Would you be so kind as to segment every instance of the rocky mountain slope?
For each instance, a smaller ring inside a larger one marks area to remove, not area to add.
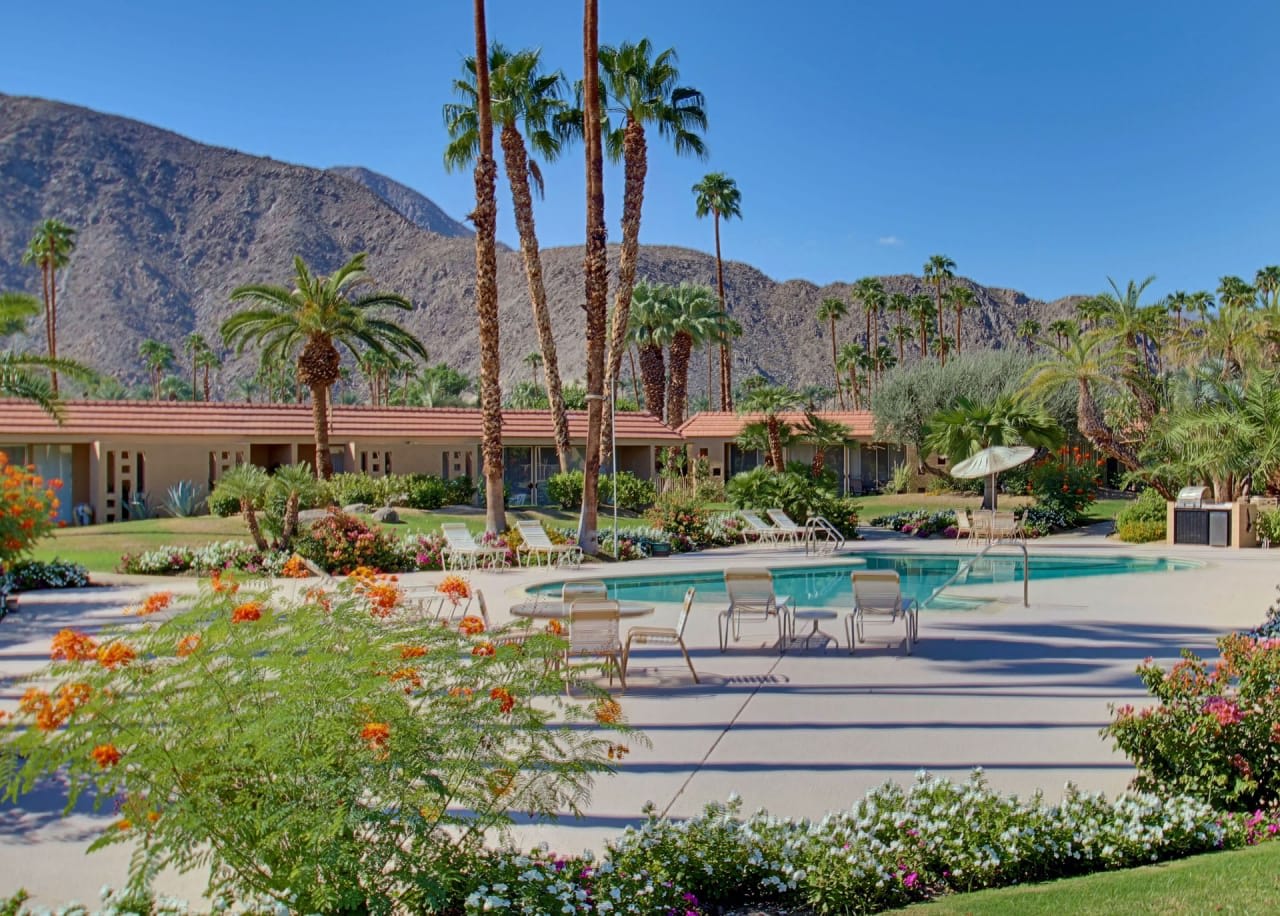
[[[137,345],[150,336],[176,345],[193,329],[215,341],[219,324],[232,311],[227,294],[240,283],[287,283],[295,252],[321,271],[330,271],[358,251],[369,251],[369,269],[381,287],[407,294],[417,308],[404,322],[422,338],[434,358],[473,374],[479,363],[473,299],[474,249],[467,229],[418,193],[363,168],[317,170],[206,145],[139,122],[51,101],[0,95],[0,289],[40,290],[37,272],[19,260],[36,222],[54,216],[79,229],[78,247],[60,282],[60,351],[135,384],[145,377]],[[729,307],[746,332],[734,350],[737,378],[757,370],[790,384],[827,382],[829,342],[812,315],[824,296],[849,296],[848,284],[817,285],[801,280],[775,281],[750,265],[734,262],[725,265]],[[581,247],[545,248],[544,270],[566,378],[583,377]],[[1070,300],[1043,303],[1011,290],[988,288],[962,279],[976,291],[981,305],[965,316],[965,348],[1014,345],[1016,328],[1027,317],[1046,323],[1070,310]],[[528,377],[521,357],[537,348],[519,252],[499,251],[503,378]],[[714,282],[714,257],[699,251],[648,244],[642,248],[639,276],[666,282]],[[256,355],[228,359],[221,384],[254,371]],[[914,292],[926,289],[916,276],[885,277],[886,288]],[[705,388],[705,359],[693,362],[691,388],[696,398]],[[843,341],[857,332],[863,321],[856,311],[839,331]],[[43,347],[39,333],[31,333],[18,346]]]

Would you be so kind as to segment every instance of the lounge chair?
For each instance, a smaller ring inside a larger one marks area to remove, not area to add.
[[[553,543],[541,523],[535,520],[517,521],[516,526],[522,538],[522,543],[518,551],[519,555],[528,555],[531,559],[537,559],[540,564],[544,557],[549,565],[580,567],[582,559],[582,551],[577,545]]]
[[[628,630],[622,657],[622,667],[624,674],[627,669],[633,642],[638,645],[655,644],[674,644],[678,646],[691,672],[695,684],[700,683],[683,639],[683,634],[692,606],[696,589],[690,587],[686,593],[681,611],[675,627],[633,627]]]
[[[757,537],[759,543],[778,545],[783,537],[783,533],[777,526],[766,523],[756,512],[747,510],[741,510],[737,513],[748,525],[748,533],[754,533]]]
[[[454,569],[476,569],[481,567],[500,568],[506,566],[506,551],[501,548],[484,545],[476,542],[464,523],[444,523],[441,528],[447,543],[443,551],[446,567]]]
[[[800,542],[806,539],[807,533],[805,528],[797,524],[781,509],[771,509],[766,512],[769,519],[774,523],[782,538],[789,538],[794,542]]]
[[[565,669],[573,656],[602,657],[612,685],[613,671],[616,667],[624,693],[626,689],[626,674],[622,659],[623,648],[619,634],[620,619],[618,602],[598,599],[581,599],[574,602],[570,610],[568,644],[565,653]],[[566,691],[570,689],[571,679],[566,676]]]
[[[905,625],[905,654],[911,654],[913,644],[918,641],[918,606],[915,600],[906,598],[902,595],[899,573],[889,570],[851,572],[851,578],[854,596],[854,608],[846,617],[845,622],[851,655],[855,649],[855,642],[865,642],[865,623],[870,618],[881,619],[893,624],[902,619]]]
[[[956,508],[954,512],[956,520],[956,538],[957,542],[963,539],[973,540],[975,536],[975,529],[967,508]]]
[[[719,616],[720,651],[726,651],[730,632],[736,642],[740,637],[741,620],[745,615],[758,616],[766,620],[772,616],[778,619],[780,651],[784,650],[790,630],[789,619],[791,608],[791,599],[787,596],[777,596],[774,591],[772,574],[768,570],[756,569],[725,570],[724,577],[729,600],[728,606]]]

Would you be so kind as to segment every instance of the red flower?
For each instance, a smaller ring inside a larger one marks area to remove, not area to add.
[[[515,704],[515,700],[513,696],[507,689],[500,687],[494,687],[490,693],[490,698],[499,702],[501,712],[505,714],[511,712]]]
[[[232,623],[254,622],[260,620],[262,616],[262,607],[260,603],[255,601],[250,601],[235,607],[232,614]]]
[[[91,756],[101,769],[106,769],[115,765],[121,760],[122,756],[121,752],[112,744],[101,745],[95,746],[91,752]]]

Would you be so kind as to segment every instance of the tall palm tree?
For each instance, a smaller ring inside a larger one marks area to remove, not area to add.
[[[829,327],[831,351],[833,375],[840,405],[842,409],[846,406],[840,378],[836,325],[837,321],[847,316],[849,307],[845,301],[837,297],[826,297],[820,304],[816,312],[816,319],[820,324],[827,323]]]
[[[153,400],[161,400],[160,386],[165,373],[172,369],[175,355],[173,349],[168,344],[152,339],[146,339],[138,346],[138,352],[144,363],[150,375],[152,390]]]
[[[798,394],[782,386],[767,383],[753,388],[742,397],[738,408],[740,412],[762,414],[768,435],[770,463],[774,469],[781,470],[784,466],[782,447],[782,413],[801,407],[802,400]]]
[[[725,316],[709,288],[687,283],[665,287],[661,294],[666,303],[663,313],[669,324],[669,367],[670,377],[667,392],[666,423],[673,428],[678,428],[686,419],[689,365],[693,348],[707,341],[719,341],[726,338]]]
[[[1215,305],[1215,300],[1213,294],[1206,290],[1200,290],[1190,294],[1188,298],[1188,310],[1198,315],[1201,321],[1205,320],[1208,314]]]
[[[89,386],[102,380],[90,369],[73,361],[5,351],[0,353],[0,396],[32,401],[60,424],[65,413],[60,396],[54,392],[50,381],[43,376],[46,371],[57,370]],[[30,319],[42,312],[41,301],[24,293],[0,293],[0,338],[22,331]]]
[[[1041,332],[1042,328],[1041,323],[1035,319],[1025,319],[1017,327],[1017,336],[1022,339],[1027,346],[1028,352],[1032,352],[1035,340]]]
[[[1168,310],[1174,314],[1177,329],[1181,330],[1183,323],[1183,313],[1189,311],[1189,294],[1185,291],[1180,290],[1172,293],[1167,297],[1166,304]]]
[[[184,353],[191,359],[191,379],[192,399],[196,399],[199,359],[199,355],[210,348],[205,337],[197,332],[192,332],[184,338],[182,346]]]
[[[1255,274],[1254,285],[1259,294],[1265,308],[1276,310],[1280,303],[1280,266],[1270,265],[1259,269]]]
[[[909,313],[911,299],[906,293],[896,292],[888,296],[887,309],[895,315],[894,324],[890,331],[890,338],[898,343],[898,361],[902,362],[905,358],[904,343],[913,336],[910,328],[903,324],[903,317]]]
[[[45,309],[47,354],[50,360],[49,368],[52,393],[56,396],[59,390],[57,368],[57,293],[56,272],[67,265],[74,250],[76,230],[57,219],[46,219],[40,223],[22,256],[22,264],[35,264],[41,272],[43,300]]]
[[[1125,359],[1125,382],[1137,401],[1141,418],[1148,423],[1160,409],[1154,390],[1155,380],[1150,358],[1157,358],[1167,324],[1167,308],[1164,302],[1143,305],[1142,296],[1155,277],[1150,276],[1141,282],[1129,280],[1123,291],[1113,279],[1107,278],[1111,289],[1093,298],[1096,308],[1095,325],[1104,338],[1122,347]]]
[[[1257,291],[1252,286],[1237,276],[1228,275],[1220,278],[1217,296],[1220,303],[1226,307],[1249,309],[1255,304]]]
[[[667,312],[669,304],[658,285],[640,281],[633,292],[629,341],[639,352],[640,371],[643,381],[645,407],[651,415],[662,421],[666,395],[666,370],[665,349],[671,342],[672,323]]]
[[[198,353],[195,359],[195,367],[202,370],[202,389],[203,401],[211,401],[211,393],[210,374],[211,370],[217,370],[222,368],[222,360],[218,353],[210,346]]]
[[[540,158],[552,162],[561,152],[562,140],[555,121],[569,108],[561,97],[564,81],[561,72],[543,73],[539,50],[511,52],[495,41],[489,51],[491,116],[499,126],[506,175],[511,190],[514,215],[524,261],[528,289],[545,372],[557,454],[562,473],[569,470],[571,450],[567,416],[534,219],[531,181],[541,195],[543,184],[539,164],[528,155],[527,143]],[[454,90],[463,102],[444,106],[444,117],[451,140],[445,152],[446,168],[453,171],[475,163],[480,144],[476,58],[471,56],[464,61],[462,78],[454,82]]]
[[[425,360],[427,352],[417,338],[393,321],[377,316],[375,310],[388,307],[409,312],[414,307],[401,295],[378,292],[352,297],[351,290],[365,280],[365,253],[359,253],[330,276],[314,275],[299,256],[294,259],[293,289],[266,285],[241,286],[232,292],[231,301],[249,305],[233,314],[220,326],[224,342],[239,354],[251,343],[258,344],[264,364],[282,365],[296,356],[297,380],[311,391],[317,472],[325,480],[333,474],[329,445],[329,393],[340,376],[340,346],[358,359],[358,346],[380,353],[391,351]],[[499,473],[498,499],[501,504],[502,491]]]
[[[919,354],[922,359],[928,356],[928,342],[931,323],[935,315],[935,309],[933,301],[925,294],[921,293],[911,297],[908,311],[919,327]]]
[[[676,52],[672,47],[655,54],[652,42],[647,37],[634,44],[628,43],[598,49],[606,115],[615,115],[605,140],[610,160],[624,163],[624,192],[622,216],[622,239],[605,380],[606,387],[618,377],[629,328],[630,297],[635,283],[642,209],[647,168],[646,124],[655,127],[660,137],[670,139],[677,154],[705,158],[706,150],[701,134],[707,126],[703,94],[696,89],[681,85]]]
[[[539,371],[544,364],[544,359],[541,353],[537,351],[533,351],[526,355],[523,361],[525,365],[529,367],[531,374],[531,381],[536,387],[538,384]]]
[[[923,276],[925,280],[933,285],[935,293],[935,304],[937,320],[937,334],[940,338],[943,333],[943,310],[942,303],[943,289],[955,275],[956,262],[949,257],[941,254],[933,254],[923,267]]]
[[[811,466],[813,477],[819,476],[823,471],[827,454],[830,450],[841,448],[852,439],[852,432],[848,427],[837,421],[824,418],[809,408],[805,413],[805,419],[796,429],[799,440],[813,447],[814,453]]]
[[[884,309],[887,301],[884,288],[880,279],[876,277],[864,277],[854,283],[854,292],[862,303],[866,326],[866,330],[863,344],[869,350],[874,349],[875,342],[878,338],[878,321],[880,312]],[[877,326],[873,335],[873,320]]]
[[[720,219],[741,218],[741,195],[735,180],[721,172],[713,172],[706,175],[691,188],[695,195],[696,216],[701,219],[709,214],[713,216],[717,273],[717,289],[720,302],[720,310],[727,315],[729,311],[725,295],[723,265],[721,254]],[[720,410],[726,411],[732,410],[732,383],[729,344],[721,344],[720,355],[721,395]],[[712,351],[710,341],[708,347],[708,410],[712,405]]]
[[[1047,330],[1055,336],[1055,342],[1058,347],[1063,346],[1068,339],[1078,332],[1078,325],[1070,319],[1062,318],[1050,322]]]
[[[586,235],[584,275],[586,317],[588,418],[582,508],[576,542],[584,552],[593,554],[598,551],[597,512],[599,471],[605,396],[605,346],[608,277],[606,255],[607,232],[604,221],[603,165],[598,0],[584,0],[583,39],[583,109],[580,124],[584,140],[586,175]],[[623,337],[629,327],[629,314],[622,323]]]
[[[948,288],[946,298],[955,315],[955,351],[958,356],[962,350],[962,318],[964,310],[974,308],[979,304],[976,295],[973,290],[966,286],[959,285]]]
[[[840,349],[837,363],[841,371],[848,373],[849,377],[849,389],[851,395],[853,410],[862,410],[861,385],[858,375],[867,351],[863,345],[854,341],[844,344]]]

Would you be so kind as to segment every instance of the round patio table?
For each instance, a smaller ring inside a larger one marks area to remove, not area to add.
[[[569,615],[568,608],[558,599],[538,603],[526,602],[512,606],[510,612],[513,616],[530,619],[567,619]],[[619,603],[619,617],[624,619],[652,615],[656,609],[654,605],[633,601],[623,601]]]

